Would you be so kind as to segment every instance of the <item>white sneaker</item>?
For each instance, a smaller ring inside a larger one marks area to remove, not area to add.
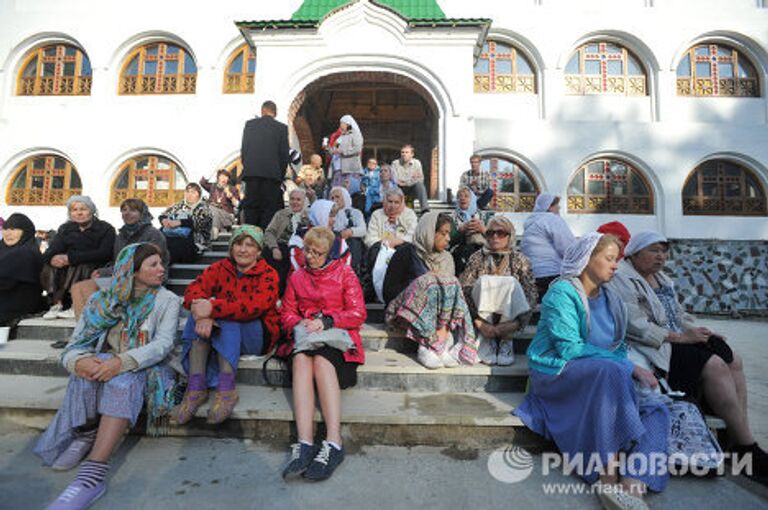
[[[442,368],[444,366],[439,355],[435,351],[424,346],[419,346],[417,354],[417,359],[425,368],[432,369]]]
[[[444,366],[444,367],[449,368],[453,368],[459,366],[459,362],[453,355],[450,348],[445,348],[439,355],[440,360]]]
[[[74,309],[71,306],[69,309],[58,312],[57,317],[61,319],[74,319],[75,317]]]
[[[220,234],[219,228],[215,227],[212,227],[212,236],[211,234],[212,240],[217,240]]]
[[[497,352],[497,340],[489,340],[478,334],[479,349],[478,347],[478,358],[480,362],[489,365],[495,365],[498,363]]]
[[[43,319],[48,320],[53,320],[58,318],[58,313],[62,312],[63,308],[61,304],[54,304],[42,317]]]
[[[513,364],[515,360],[513,345],[513,340],[509,339],[507,340],[500,340],[499,346],[497,360],[498,365],[503,366],[508,366]]]

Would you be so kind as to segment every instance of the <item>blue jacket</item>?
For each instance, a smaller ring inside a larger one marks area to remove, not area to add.
[[[541,309],[541,316],[537,328],[537,332],[527,352],[529,369],[549,374],[559,374],[569,360],[580,358],[600,358],[611,359],[621,362],[626,359],[627,350],[625,340],[627,316],[624,304],[618,296],[605,287],[602,287],[615,323],[615,337],[611,349],[605,349],[587,343],[590,327],[589,307],[586,294],[578,278],[563,278],[552,284],[543,299]]]

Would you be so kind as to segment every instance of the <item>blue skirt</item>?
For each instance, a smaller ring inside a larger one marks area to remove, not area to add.
[[[240,356],[245,354],[262,355],[265,346],[263,325],[259,318],[248,322],[240,322],[219,320],[215,321],[218,326],[214,331],[210,339],[204,340],[210,343],[212,350],[224,357],[236,372]],[[191,314],[186,323],[182,336],[183,345],[182,356],[182,365],[186,373],[189,374],[189,355],[193,341],[199,340],[195,330],[195,322]],[[216,356],[209,355],[206,368],[206,379],[209,388],[214,388],[218,385],[219,363]]]
[[[531,430],[555,442],[559,450],[572,459],[582,456],[585,462],[577,464],[576,472],[588,483],[595,483],[600,475],[600,467],[607,465],[610,457],[622,452],[630,456],[644,456],[650,462],[661,457],[664,461],[663,469],[632,469],[629,461],[630,471],[621,470],[620,474],[639,480],[647,485],[650,490],[660,493],[666,486],[669,476],[666,463],[669,414],[665,404],[657,400],[639,402],[632,376],[633,365],[630,361],[619,362],[602,359],[577,359],[568,362],[560,374],[552,375],[532,370],[530,375],[529,392],[521,406],[513,411]],[[593,453],[599,455],[599,462],[588,462]]]

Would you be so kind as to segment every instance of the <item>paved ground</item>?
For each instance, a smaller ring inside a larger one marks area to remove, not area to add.
[[[599,508],[597,497],[583,492],[587,488],[576,479],[554,471],[545,477],[542,473],[540,456],[534,456],[532,474],[520,483],[498,482],[488,471],[489,450],[464,452],[425,448],[366,447],[350,454],[331,480],[317,484],[298,482],[286,484],[278,477],[285,453],[270,446],[235,439],[175,438],[159,439],[128,437],[117,454],[107,496],[94,507],[115,510],[141,508],[249,509],[275,505],[280,508],[414,508],[505,508],[530,506],[537,509],[560,508]],[[41,509],[67,485],[74,473],[58,473],[42,468],[30,451],[36,435],[26,430],[0,430],[0,509]],[[740,477],[725,476],[711,479],[674,478],[665,493],[649,497],[650,507],[668,509],[711,508],[768,509],[768,490]],[[768,446],[768,370],[768,321],[730,321],[706,320],[706,325],[727,335],[736,349],[744,355],[749,384],[751,421],[759,441]],[[559,494],[545,494],[545,490],[556,487],[550,484],[561,484]]]

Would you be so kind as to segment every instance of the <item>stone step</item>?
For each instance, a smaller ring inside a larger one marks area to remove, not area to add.
[[[342,392],[342,433],[347,445],[397,445],[402,446],[427,445],[469,448],[490,448],[514,442],[522,446],[543,445],[541,438],[529,432],[511,412],[523,399],[522,393],[400,393],[351,388]],[[292,397],[290,389],[239,385],[238,390],[240,399],[230,419],[220,426],[208,426],[204,421],[209,403],[198,409],[197,418],[185,427],[171,426],[167,435],[184,436],[199,435],[264,439],[284,447],[295,435],[291,405]],[[0,393],[0,420],[40,429],[45,428],[62,402],[67,383],[65,377],[41,377],[25,375],[0,375],[0,387],[16,389]],[[318,410],[314,420],[322,421]]]
[[[388,350],[366,353],[366,363],[358,368],[358,388],[368,390],[417,393],[428,392],[521,392],[525,390],[527,379],[527,357],[519,355],[514,365],[505,367],[489,367],[481,364],[433,370],[426,369],[416,361],[414,353],[404,353]],[[66,372],[59,361],[62,350],[51,348],[47,342],[14,340],[0,347],[0,374],[46,376],[65,376]],[[243,356],[238,367],[237,379],[241,384],[257,386],[266,385],[262,368],[266,357],[252,356]],[[272,384],[283,385],[286,374],[277,363],[271,364],[266,376]]]
[[[63,319],[47,320],[39,318],[21,320],[12,337],[13,340],[29,340],[48,341],[67,340],[71,335],[75,326],[75,319]],[[360,332],[364,348],[368,352],[380,351],[386,349],[404,352],[414,352],[416,348],[415,343],[406,338],[403,332],[389,328],[382,323],[365,323]],[[515,336],[514,346],[516,354],[525,354],[528,347],[535,333],[535,326],[529,326]],[[179,325],[179,339],[187,318],[181,317]],[[369,308],[369,318],[371,313]]]
[[[208,266],[208,264],[173,264],[170,269],[169,278],[171,280],[191,280],[195,278],[205,270]]]

